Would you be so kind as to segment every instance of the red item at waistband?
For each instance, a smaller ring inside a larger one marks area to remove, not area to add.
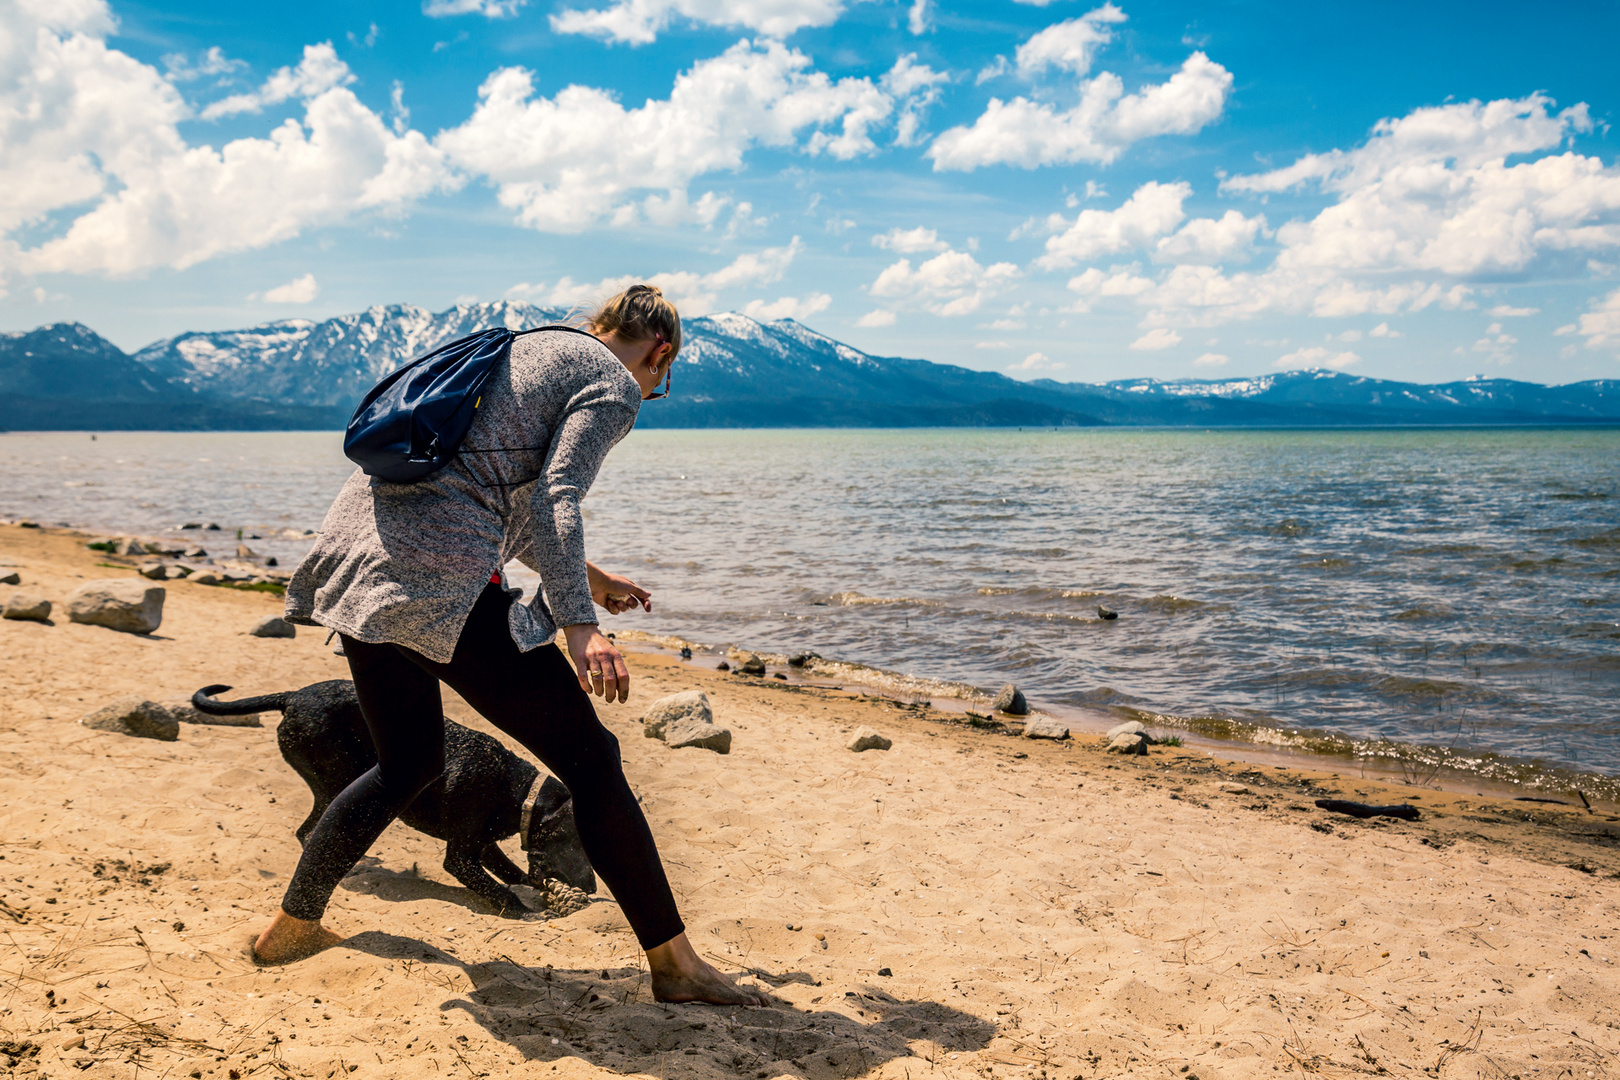
[[[489,583],[497,585],[501,584],[501,574],[498,570],[492,574]]]

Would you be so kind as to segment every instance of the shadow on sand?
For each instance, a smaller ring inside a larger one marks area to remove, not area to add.
[[[402,963],[456,966],[472,981],[472,991],[441,1003],[441,1010],[461,1010],[533,1063],[575,1058],[614,1072],[687,1077],[803,1077],[807,1080],[837,1080],[867,1074],[893,1059],[916,1058],[919,1074],[930,1065],[910,1049],[910,1042],[925,1040],[945,1052],[983,1050],[997,1032],[993,1023],[937,1002],[900,1000],[873,985],[850,983],[851,989],[817,987],[813,976],[800,972],[773,973],[752,969],[767,984],[799,983],[822,991],[806,1010],[778,1001],[767,1009],[664,1004],[653,1002],[645,972],[638,968],[566,970],[525,966],[507,958],[473,964],[417,939],[377,931],[361,933],[345,942],[346,948]]]

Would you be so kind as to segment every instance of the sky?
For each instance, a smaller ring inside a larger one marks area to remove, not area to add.
[[[591,304],[636,279],[657,282],[687,316],[735,310],[762,320],[789,317],[872,354],[925,358],[1029,379],[1227,378],[1309,367],[1429,383],[1482,375],[1549,383],[1620,377],[1620,166],[1612,124],[1620,101],[1620,4],[1167,2],[1032,0],[399,0],[393,3],[221,4],[216,0],[0,0],[0,330],[76,319],[129,350],[180,332],[329,317],[379,304],[522,300],[551,305]]]

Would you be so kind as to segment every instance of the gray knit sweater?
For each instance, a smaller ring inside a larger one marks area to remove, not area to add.
[[[458,456],[449,465],[418,484],[393,484],[354,471],[327,513],[319,538],[288,584],[285,615],[292,622],[325,626],[364,642],[402,644],[438,662],[449,663],[466,618],[493,574],[514,558],[540,573],[543,592],[526,605],[513,604],[510,619],[513,640],[524,652],[552,641],[559,626],[597,622],[588,584],[580,504],[608,451],[631,429],[641,402],[640,389],[619,360],[600,342],[572,332],[546,331],[515,338],[509,360],[494,372]]]

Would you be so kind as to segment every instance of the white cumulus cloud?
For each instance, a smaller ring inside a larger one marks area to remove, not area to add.
[[[1185,217],[1182,204],[1192,193],[1191,186],[1183,182],[1164,184],[1151,181],[1142,185],[1116,210],[1083,209],[1071,224],[1055,214],[1048,227],[1064,229],[1046,241],[1045,254],[1036,260],[1037,265],[1046,269],[1066,267],[1104,254],[1115,254],[1135,249],[1173,230]]]
[[[883,270],[869,288],[870,295],[919,305],[938,315],[954,316],[972,313],[987,298],[1007,288],[1020,273],[1013,263],[1002,262],[983,267],[970,253],[948,250],[914,267],[910,259],[902,259]]]
[[[542,231],[576,232],[603,221],[628,226],[644,216],[673,222],[690,213],[686,187],[700,175],[741,167],[745,151],[756,145],[791,148],[806,129],[814,129],[800,149],[845,160],[876,149],[869,132],[892,111],[893,99],[866,78],[835,80],[809,69],[809,58],[776,42],[742,42],[678,75],[669,96],[628,110],[607,90],[572,84],[550,98],[535,96],[533,74],[522,68],[502,68],[484,80],[474,114],[464,123],[439,135],[436,142],[457,164],[494,182],[500,203],[516,212],[519,222]],[[718,214],[719,204],[711,202],[706,209]]]
[[[257,91],[228,97],[205,106],[200,115],[206,120],[247,112],[258,112],[267,106],[279,104],[295,97],[307,99],[316,97],[330,89],[353,84],[355,77],[329,42],[305,46],[303,58],[296,67],[283,67],[269,77]]]
[[[1229,362],[1229,357],[1224,354],[1209,352],[1200,355],[1192,361],[1194,366],[1203,367],[1214,367],[1223,366]]]
[[[1301,369],[1324,368],[1341,370],[1358,362],[1361,358],[1351,350],[1334,353],[1320,346],[1303,348],[1287,354],[1274,361],[1272,366],[1285,369]]]
[[[1517,307],[1504,304],[1494,306],[1486,311],[1489,315],[1496,318],[1519,317],[1528,317],[1539,313],[1541,308],[1531,307]]]
[[[1027,168],[1083,162],[1110,163],[1135,142],[1157,136],[1195,133],[1220,116],[1232,84],[1231,73],[1200,51],[1194,52],[1166,82],[1147,86],[1127,95],[1121,77],[1106,71],[1079,83],[1079,102],[1067,110],[1019,95],[1008,102],[994,97],[973,125],[953,127],[940,134],[926,152],[936,171],[968,171],[1001,163]]]
[[[897,226],[886,233],[873,236],[871,241],[874,246],[904,254],[924,252],[937,252],[946,250],[949,246],[946,242],[939,240],[936,230],[920,226],[912,229],[903,229]]]
[[[482,15],[488,18],[509,18],[515,16],[519,9],[526,5],[527,0],[423,0],[422,9],[424,15],[438,18],[472,14]]]
[[[192,112],[177,90],[156,69],[106,45],[112,17],[101,0],[78,0],[74,3],[14,7],[0,41],[0,69],[14,74],[0,81],[5,150],[0,161],[0,271],[131,274],[158,266],[184,268],[225,252],[262,247],[369,210],[393,211],[432,191],[455,184],[441,156],[418,131],[393,132],[344,85],[347,70],[326,45],[310,46],[298,67],[282,69],[256,93],[258,102],[282,93],[303,97],[303,118],[283,120],[264,138],[240,138],[218,146],[189,144],[177,128]],[[65,216],[65,228],[30,249],[17,243],[16,231],[54,215]]]
[[[883,309],[876,309],[861,316],[856,322],[857,326],[870,328],[890,326],[895,324],[897,317],[896,313],[891,310]]]
[[[269,303],[281,303],[300,304],[312,302],[319,295],[319,286],[313,273],[306,273],[300,277],[250,298],[257,298]]]
[[[1620,345],[1620,289],[1616,289],[1605,296],[1592,302],[1591,310],[1582,314],[1576,323],[1561,327],[1555,332],[1559,335],[1575,334],[1584,337],[1588,348],[1597,349]]]
[[[803,320],[826,309],[831,305],[832,297],[825,293],[812,293],[802,298],[786,296],[770,302],[757,299],[749,301],[742,312],[755,320],[766,321],[781,319]]]
[[[1183,340],[1180,334],[1175,331],[1160,327],[1152,329],[1131,343],[1130,348],[1139,351],[1155,351],[1173,347],[1180,344]]]
[[[1055,24],[1040,31],[1018,47],[1015,56],[1016,69],[1024,77],[1035,77],[1050,67],[1081,77],[1090,71],[1097,52],[1113,39],[1110,25],[1126,21],[1126,15],[1115,4],[1109,3],[1082,16]]]
[[[1220,263],[1248,254],[1257,237],[1267,232],[1265,215],[1247,217],[1235,210],[1229,210],[1219,218],[1194,218],[1173,235],[1165,237],[1156,244],[1155,260],[1181,263]]]
[[[1063,363],[1054,361],[1041,352],[1033,352],[1020,361],[1007,366],[1009,371],[1030,372],[1057,370],[1067,366]]]
[[[802,28],[832,25],[844,9],[842,0],[620,0],[598,9],[566,9],[549,17],[551,28],[556,33],[585,35],[628,44],[649,44],[677,18],[711,26],[744,27],[773,38],[783,38]]]
[[[710,314],[717,309],[719,294],[726,290],[770,284],[782,278],[802,248],[800,238],[795,236],[789,244],[740,255],[729,264],[713,272],[702,274],[691,271],[670,271],[641,276],[619,275],[593,282],[575,282],[571,276],[565,276],[553,283],[519,283],[506,290],[506,298],[526,300],[534,303],[570,307],[577,305],[592,306],[634,284],[643,282],[657,285],[686,318]],[[823,309],[826,305],[814,306],[822,294],[813,294],[802,302],[806,315]],[[768,317],[798,317],[788,313]],[[785,297],[779,304],[793,299]]]

